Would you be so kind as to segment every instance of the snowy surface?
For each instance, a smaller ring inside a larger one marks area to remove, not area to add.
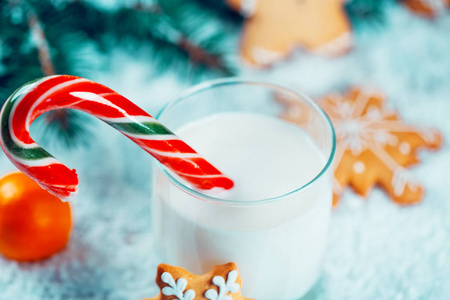
[[[135,300],[156,295],[157,291],[154,281],[156,267],[160,260],[154,250],[150,218],[150,200],[151,159],[145,152],[119,134],[99,122],[94,122],[95,131],[90,148],[67,151],[55,145],[49,147],[60,160],[78,169],[81,181],[79,194],[73,203],[76,224],[67,250],[44,262],[32,264],[19,264],[0,257],[0,300],[44,300],[100,299]],[[428,190],[422,204],[404,208],[392,203],[380,190],[375,190],[367,201],[348,191],[332,215],[328,249],[323,274],[308,299],[448,299],[450,295],[450,201],[449,191],[450,146],[447,142],[439,152],[421,152],[422,163],[411,170]],[[438,127],[446,140],[450,142],[450,14],[432,22],[415,17],[398,6],[390,11],[388,25],[376,31],[362,30],[356,33],[356,47],[352,53],[339,59],[329,59],[311,56],[299,51],[288,61],[280,63],[274,69],[262,71],[244,69],[242,76],[283,83],[316,97],[335,89],[342,89],[353,84],[377,87],[385,92],[392,104],[408,122]],[[187,87],[172,74],[161,76],[150,71],[153,67],[118,53],[112,73],[97,75],[96,79],[132,99],[153,115],[168,101],[173,99]],[[0,174],[15,169],[0,153]]]

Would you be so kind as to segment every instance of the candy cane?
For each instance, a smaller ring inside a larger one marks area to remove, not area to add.
[[[5,153],[15,166],[50,192],[61,198],[67,197],[77,190],[78,178],[75,170],[70,170],[32,140],[29,134],[30,124],[40,115],[51,110],[66,108],[81,110],[90,114],[110,125],[132,140],[169,169],[183,178],[198,189],[210,189],[216,187],[229,189],[233,186],[233,182],[203,158],[189,146],[156,120],[126,98],[101,84],[79,77],[62,75],[43,78],[25,85],[20,88],[8,98],[2,109],[0,116],[0,124],[1,128],[0,143]]]

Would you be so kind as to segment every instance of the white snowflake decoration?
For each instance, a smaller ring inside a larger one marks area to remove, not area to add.
[[[391,116],[395,114],[390,111],[383,111],[374,107],[364,115],[363,112],[372,93],[363,90],[359,95],[357,100],[353,103],[343,102],[341,96],[332,97],[333,102],[326,109],[335,127],[336,131],[337,139],[340,144],[342,149],[351,151],[353,155],[358,155],[367,148],[371,148],[371,145],[375,140],[379,146],[394,145],[399,142],[396,136],[391,132],[414,130],[407,127],[399,120],[385,121]]]
[[[240,285],[236,281],[239,273],[235,270],[228,272],[228,274],[226,283],[222,276],[215,276],[212,281],[219,289],[219,294],[215,289],[210,289],[205,292],[205,297],[211,300],[231,300],[233,299],[231,295],[226,295],[229,293],[235,293],[239,291]]]
[[[187,285],[187,280],[184,278],[179,278],[176,283],[172,276],[169,272],[165,272],[161,275],[161,279],[165,284],[166,282],[169,286],[164,287],[162,290],[162,294],[168,296],[174,295],[175,296],[180,300],[193,300],[195,296],[195,291],[191,289],[184,291],[186,289]]]

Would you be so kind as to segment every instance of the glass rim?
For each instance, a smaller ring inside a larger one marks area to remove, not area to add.
[[[263,199],[253,200],[232,200],[224,199],[204,194],[186,185],[171,174],[162,164],[155,160],[154,161],[165,176],[177,187],[183,191],[197,198],[220,205],[239,206],[256,206],[279,201],[292,195],[299,193],[311,185],[324,175],[332,165],[333,160],[336,152],[336,137],[334,128],[330,119],[320,106],[309,97],[300,92],[295,91],[285,86],[275,83],[259,80],[250,79],[235,77],[229,77],[210,80],[197,84],[189,88],[182,93],[175,99],[164,105],[156,116],[157,120],[168,110],[189,97],[215,87],[239,84],[245,84],[262,86],[273,89],[284,90],[301,98],[314,108],[325,121],[330,132],[332,145],[327,161],[319,173],[309,181],[293,191],[277,196]]]

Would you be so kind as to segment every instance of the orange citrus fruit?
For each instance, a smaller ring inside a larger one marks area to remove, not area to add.
[[[69,203],[62,201],[45,190],[24,174],[20,172],[14,172],[6,175],[0,178],[0,253],[6,257],[12,259],[19,261],[34,261],[46,258],[58,252],[64,248],[68,242],[72,226],[72,222],[71,209]]]

